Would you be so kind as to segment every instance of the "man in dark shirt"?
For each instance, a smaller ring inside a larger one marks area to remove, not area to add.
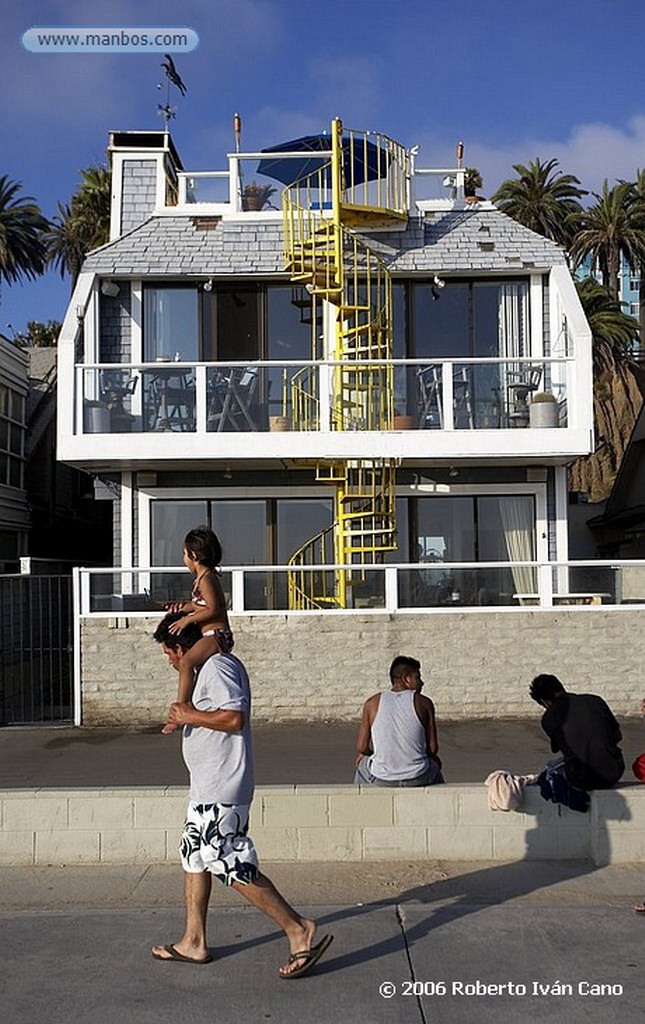
[[[530,689],[530,697],[546,709],[541,721],[542,728],[550,739],[552,752],[562,754],[564,761],[564,772],[569,783],[576,788],[589,791],[609,788],[619,781],[624,771],[623,755],[618,744],[622,737],[619,725],[609,707],[601,697],[591,694],[575,694],[567,692],[558,678],[552,675],[542,674],[533,679]]]

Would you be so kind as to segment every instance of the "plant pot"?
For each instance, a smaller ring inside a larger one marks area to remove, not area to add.
[[[269,416],[269,430],[272,432],[286,432],[291,430],[291,421],[289,417],[281,416]]]
[[[559,408],[557,402],[555,401],[533,402],[529,405],[529,424],[531,428],[557,428],[559,425]]]
[[[105,433],[107,434],[111,432],[111,420],[110,411],[104,404],[88,401],[84,405],[84,431],[87,433]]]
[[[243,196],[242,201],[242,209],[245,211],[260,211],[263,207],[263,200],[259,197],[250,195],[248,196]]]
[[[415,417],[408,415],[395,415],[393,421],[393,430],[411,430],[417,428],[417,421]]]

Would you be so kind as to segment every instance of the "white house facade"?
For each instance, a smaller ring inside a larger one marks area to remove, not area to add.
[[[609,586],[571,580],[570,571],[553,566],[568,560],[566,464],[593,449],[591,338],[561,248],[515,223],[488,202],[464,196],[464,169],[423,169],[414,154],[382,135],[347,131],[335,120],[319,157],[304,161],[301,149],[229,154],[225,171],[186,173],[167,132],[114,132],[110,137],[113,183],[111,242],[88,256],[70,303],[59,345],[58,458],[94,474],[114,507],[114,563],[120,577],[93,577],[85,592],[90,612],[135,608],[143,593],[157,599],[185,591],[185,580],[159,570],[181,566],[181,538],[194,524],[209,523],[223,541],[225,585],[237,612],[513,606]],[[272,172],[286,184],[281,206],[252,210],[249,177],[273,184]]]

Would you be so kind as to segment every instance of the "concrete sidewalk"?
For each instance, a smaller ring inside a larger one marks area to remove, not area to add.
[[[206,967],[159,963],[150,957],[150,945],[177,940],[183,927],[180,868],[1,869],[0,874],[0,940],[3,952],[2,993],[3,1016],[14,1024],[30,1024],[42,1018],[53,1024],[91,1020],[99,1024],[176,1024],[184,1015],[194,1024],[261,1022],[332,1024],[424,1024],[428,1021],[455,1024],[539,1024],[604,1024],[613,1018],[627,1024],[641,1022],[644,991],[642,949],[644,921],[631,911],[633,902],[642,897],[645,880],[640,865],[594,869],[587,863],[433,864],[356,866],[349,865],[264,865],[289,900],[318,920],[321,934],[334,933],[334,945],[308,977],[286,984],[275,973],[285,958],[285,940],[272,924],[234,893],[215,887],[209,936],[215,961]]]
[[[98,729],[57,727],[0,729],[0,788],[93,788],[123,786],[162,786],[185,785],[187,777],[181,758],[179,733],[163,737],[157,728],[150,730]],[[343,723],[273,725],[259,724],[253,725],[257,785],[332,785],[352,782],[357,725]],[[454,783],[480,783],[494,769],[505,769],[520,774],[539,772],[550,755],[548,740],[539,726],[539,709],[534,720],[488,720],[438,723],[439,739],[446,781]],[[621,721],[626,769],[625,779],[632,779],[630,766],[636,756],[645,749],[645,727],[639,717]]]
[[[91,1022],[101,1024],[176,1024],[185,1017],[193,1024],[276,1022],[283,1024],[428,1024],[605,1024],[609,1019],[631,1024],[642,1021],[645,990],[642,953],[645,923],[631,908],[645,896],[643,864],[596,868],[588,862],[404,862],[384,863],[265,863],[263,867],[291,903],[317,919],[322,933],[334,933],[334,944],[310,975],[287,984],[276,975],[286,951],[283,935],[238,895],[214,885],[209,937],[215,961],[206,967],[156,962],[150,955],[151,945],[178,940],[183,926],[182,876],[178,865],[0,868],[0,944],[3,970],[0,976],[3,1016],[14,1024]],[[0,730],[0,785],[10,787],[183,786],[178,736],[162,737],[158,733],[57,728]],[[332,725],[255,727],[258,784],[329,784],[351,781],[355,727]],[[480,782],[491,769],[504,767],[520,772],[539,770],[549,751],[537,721],[496,722],[440,723],[441,752],[450,782]],[[645,747],[645,732],[639,718],[625,723],[623,748],[627,764]]]

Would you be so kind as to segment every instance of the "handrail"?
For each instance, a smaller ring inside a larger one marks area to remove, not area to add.
[[[637,609],[645,606],[645,560],[634,559],[610,560],[455,562],[430,562],[353,565],[333,563],[240,565],[222,566],[223,587],[230,595],[231,614],[259,614],[339,611],[331,599],[324,607],[313,608],[304,600],[295,612],[288,610],[288,588],[295,585],[300,590],[303,573],[326,574],[331,583],[341,572],[351,574],[359,570],[364,576],[364,594],[358,594],[350,612],[443,612],[457,609],[461,612],[534,612],[557,609],[568,611],[575,608],[589,612],[610,608]],[[154,590],[155,577],[173,575],[187,577],[185,567],[133,566],[102,568],[78,568],[80,616],[106,616],[118,614],[163,615],[162,597],[156,606],[150,604],[148,595]],[[285,600],[271,608],[265,598],[266,581],[281,582]],[[533,570],[534,590],[524,593],[513,582],[522,570]],[[263,600],[252,600],[254,577],[262,582],[254,588]],[[110,577],[110,595],[99,580]],[[503,593],[493,594],[493,585],[508,587]],[[486,584],[487,596],[481,596]],[[137,608],[136,597],[142,598]]]

